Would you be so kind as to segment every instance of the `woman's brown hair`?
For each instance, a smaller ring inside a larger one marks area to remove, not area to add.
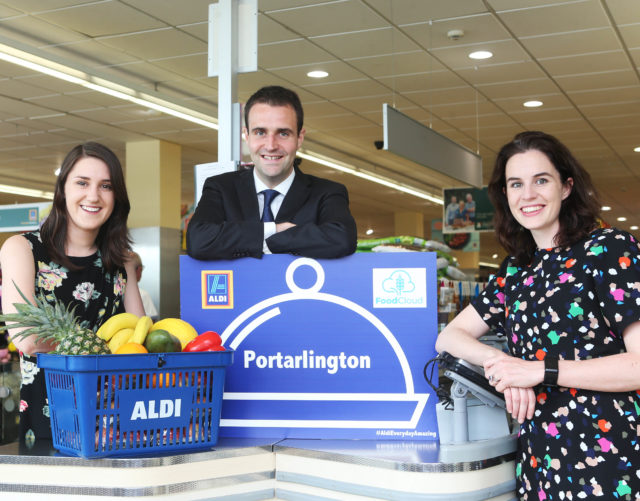
[[[114,209],[108,220],[101,226],[95,243],[101,254],[103,265],[109,272],[124,266],[132,246],[127,226],[127,221],[130,210],[130,204],[126,188],[124,176],[120,162],[115,154],[107,147],[97,142],[88,142],[76,146],[68,153],[62,163],[55,187],[53,205],[50,213],[44,221],[40,229],[41,238],[51,257],[55,262],[71,269],[78,269],[65,254],[65,246],[67,234],[68,217],[64,189],[68,177],[70,172],[78,161],[83,158],[92,157],[102,160],[108,167],[110,175],[110,180],[114,196]]]
[[[574,181],[570,193],[562,202],[559,217],[559,230],[553,243],[560,247],[569,246],[584,238],[597,227],[600,210],[600,204],[589,174],[581,165],[565,145],[553,136],[539,131],[526,131],[518,134],[508,143],[503,146],[497,156],[493,172],[488,187],[489,197],[494,207],[494,225],[496,238],[509,254],[514,256],[517,265],[522,266],[529,264],[536,249],[536,244],[531,233],[520,225],[510,211],[505,191],[506,187],[505,171],[507,162],[512,156],[532,150],[536,150],[544,154],[558,171],[563,185],[570,178]]]

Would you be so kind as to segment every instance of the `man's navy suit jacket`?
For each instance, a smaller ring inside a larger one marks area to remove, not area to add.
[[[356,224],[350,212],[347,191],[343,185],[326,179],[304,174],[296,167],[294,180],[281,205],[274,222],[292,222],[295,227],[277,233],[265,240],[272,253],[286,253],[314,258],[338,258],[355,252],[357,236]],[[263,253],[264,224],[260,219],[258,202],[252,168],[210,177],[205,181],[201,198],[187,228],[187,253],[193,258],[205,260],[228,259],[250,256],[261,257]]]

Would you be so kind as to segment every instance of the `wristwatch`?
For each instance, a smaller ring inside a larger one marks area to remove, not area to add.
[[[543,383],[548,386],[557,386],[558,376],[558,365],[559,361],[558,357],[546,356],[544,359],[544,365],[545,369]]]

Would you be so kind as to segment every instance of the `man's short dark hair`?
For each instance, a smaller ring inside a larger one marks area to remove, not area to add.
[[[298,95],[292,90],[279,86],[265,86],[254,93],[245,104],[244,111],[245,127],[249,128],[248,118],[251,107],[255,104],[260,103],[268,104],[270,106],[290,106],[295,110],[297,121],[297,133],[299,134],[302,129],[304,116],[303,109]]]

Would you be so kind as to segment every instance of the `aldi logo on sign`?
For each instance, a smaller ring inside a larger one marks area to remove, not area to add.
[[[427,308],[426,268],[373,268],[373,308]]]
[[[230,270],[202,270],[202,309],[229,309],[233,308],[233,272]]]

